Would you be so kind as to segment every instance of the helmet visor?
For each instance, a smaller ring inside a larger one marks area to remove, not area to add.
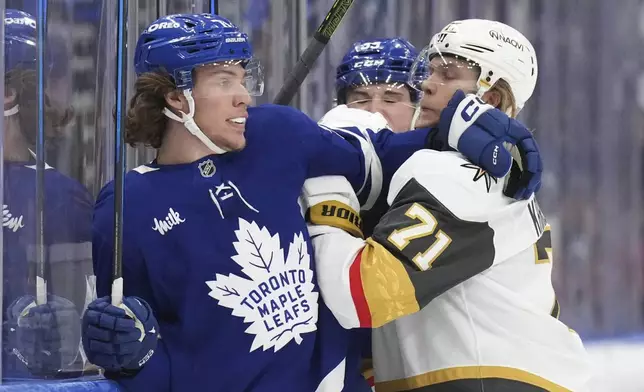
[[[249,60],[232,60],[221,62],[202,64],[194,68],[192,72],[195,84],[193,88],[193,96],[198,97],[221,95],[226,95],[247,94],[251,96],[262,96],[264,88],[264,79],[263,70],[259,61],[255,59]]]

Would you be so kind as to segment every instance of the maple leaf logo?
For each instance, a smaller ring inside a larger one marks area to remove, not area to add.
[[[232,274],[226,275],[216,274],[216,280],[205,282],[211,290],[209,295],[218,301],[219,305],[232,309],[232,315],[243,318],[245,323],[251,324],[244,332],[255,335],[250,352],[262,347],[264,351],[272,348],[276,353],[293,339],[298,345],[303,341],[302,334],[315,331],[318,317],[318,294],[315,289],[307,244],[302,234],[295,234],[285,259],[284,251],[281,247],[279,233],[272,236],[266,227],[260,228],[254,221],[250,223],[240,217],[239,229],[235,231],[238,240],[232,244],[238,254],[231,257],[241,267],[242,271],[249,279]]]

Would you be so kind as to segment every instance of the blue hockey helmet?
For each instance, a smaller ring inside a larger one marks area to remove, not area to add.
[[[36,70],[38,54],[38,36],[36,19],[29,13],[14,9],[6,9],[4,21],[4,51],[5,79],[9,84],[5,88],[15,88],[18,98],[13,107],[4,110],[4,117],[14,115],[26,109],[28,114],[22,120],[38,117],[32,115],[31,110],[36,110],[35,106],[37,90],[36,84]],[[47,35],[43,64],[44,76],[48,82],[60,81],[67,75],[68,65],[68,51],[64,50],[64,42],[62,38],[50,31]],[[59,112],[61,117],[54,122],[60,126],[68,123],[73,112],[70,108],[65,108],[69,103],[65,100],[69,97],[57,89],[55,94],[51,94],[47,91],[48,119]],[[18,75],[11,76],[11,80],[6,77],[16,70],[27,71]],[[23,124],[24,131],[34,128]]]
[[[246,87],[251,95],[260,95],[263,91],[263,82],[260,68],[258,62],[253,61],[253,52],[247,34],[243,33],[229,20],[219,15],[205,14],[179,14],[162,17],[148,26],[139,37],[135,51],[135,70],[138,75],[147,72],[163,69],[173,76],[178,89],[189,89],[193,88],[192,72],[196,66],[214,63],[225,62],[238,62],[247,69]],[[248,67],[250,63],[254,63],[252,67]]]
[[[377,84],[397,84],[408,87],[409,73],[418,53],[415,47],[408,41],[400,37],[370,40],[363,40],[355,42],[343,58],[336,71],[336,95],[338,104],[346,104],[347,93],[349,89],[360,86],[365,86]],[[417,91],[410,88],[412,103],[419,99]]]
[[[13,9],[7,9],[5,13],[5,17],[4,21],[5,25],[5,72],[8,72],[19,67],[27,69],[35,69],[36,65],[37,55],[36,41],[37,41],[36,21],[33,16],[25,12]]]
[[[244,86],[250,95],[261,95],[263,91],[263,78],[260,63],[254,60],[251,46],[247,34],[241,32],[238,27],[227,19],[217,15],[204,14],[179,14],[162,17],[148,26],[139,37],[135,51],[135,70],[138,75],[163,69],[172,76],[178,89],[182,89],[189,106],[189,113],[179,111],[180,116],[165,107],[163,112],[167,117],[184,124],[187,130],[196,137],[212,151],[219,154],[227,151],[218,146],[207,137],[194,120],[195,108],[195,101],[192,95],[193,81],[193,70],[199,66],[217,63],[238,64],[245,68],[246,75],[243,81]]]
[[[21,10],[11,9],[7,9],[5,13],[5,54],[5,72],[9,72],[17,68],[28,69],[35,70],[37,61],[37,23],[35,18],[30,14]],[[47,77],[60,77],[65,75],[68,65],[69,51],[64,49],[66,46],[61,36],[48,32],[45,50],[44,66]]]

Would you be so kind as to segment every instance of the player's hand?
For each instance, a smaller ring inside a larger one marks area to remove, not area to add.
[[[103,368],[108,372],[127,372],[138,371],[151,357],[157,345],[158,337],[158,323],[149,305],[143,299],[136,297],[125,297],[119,307],[111,305],[110,297],[102,297],[91,302],[82,319],[82,338],[84,350],[90,362]]]
[[[512,185],[506,189],[512,189],[512,194],[507,195],[519,200],[528,198],[540,189],[543,165],[537,144],[531,132],[522,124],[501,111],[484,102],[473,94],[466,94],[459,90],[454,95],[445,109],[441,112],[438,130],[437,139],[462,153],[471,161],[485,170],[493,176],[499,178],[503,177],[509,173],[512,166],[512,157],[509,151],[503,146],[505,142],[517,147],[521,157],[521,172],[511,178]]]
[[[74,304],[68,299],[48,294],[47,303],[37,306],[34,296],[26,295],[15,300],[7,309],[7,322],[9,347],[13,354],[35,375],[53,375],[73,363],[79,353],[80,329],[80,317]]]
[[[361,220],[359,215],[360,205],[351,185],[345,177],[339,176],[322,176],[306,180],[302,189],[301,200],[305,213],[305,218],[309,226],[309,234],[313,237],[316,233],[316,227],[329,226],[339,228],[357,237],[362,238]]]

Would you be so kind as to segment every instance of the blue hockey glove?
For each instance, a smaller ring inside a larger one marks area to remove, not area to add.
[[[132,373],[138,371],[151,357],[156,347],[158,339],[158,323],[149,305],[143,299],[136,297],[124,297],[122,306],[117,307],[110,304],[110,297],[102,297],[91,302],[83,317],[82,328],[82,337],[84,350],[90,362],[103,368],[108,372]]]
[[[466,94],[459,90],[454,95],[445,109],[441,112],[438,130],[436,137],[441,143],[456,149],[463,154],[475,164],[481,167],[493,176],[498,178],[503,177],[509,173],[512,166],[512,158],[510,153],[502,144],[507,143],[516,146],[520,154],[522,170],[518,172],[513,172],[506,190],[507,195],[519,200],[528,198],[540,189],[543,165],[537,144],[529,130],[522,124],[501,111],[484,102],[473,94]],[[512,193],[507,194],[508,190]]]
[[[80,316],[74,304],[67,299],[49,294],[47,304],[37,305],[33,296],[27,295],[15,300],[7,309],[7,324],[10,349],[15,356],[28,367],[34,375],[53,375],[71,365],[78,355],[80,338]]]

